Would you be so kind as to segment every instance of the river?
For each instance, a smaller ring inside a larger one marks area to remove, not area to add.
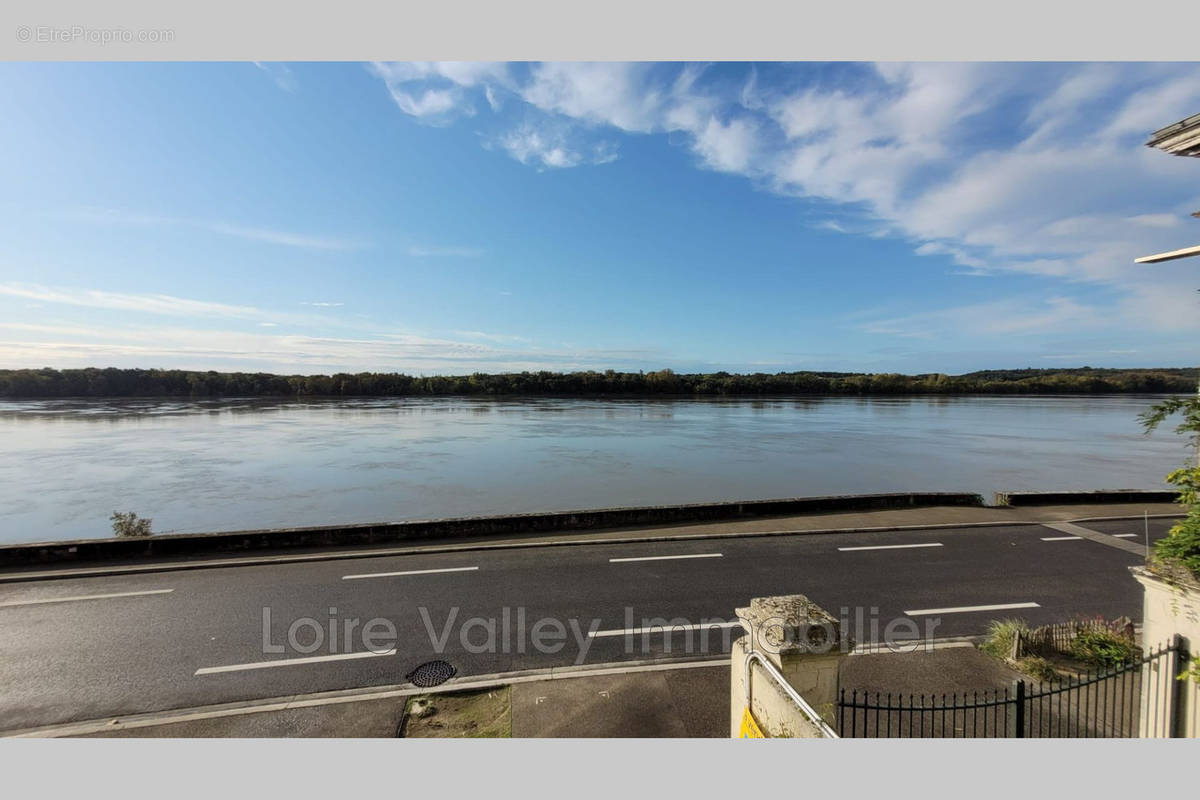
[[[1188,458],[1184,441],[1168,429],[1144,437],[1135,417],[1156,399],[1144,396],[1009,396],[1001,397],[808,398],[692,400],[389,398],[331,401],[226,400],[212,401],[0,401],[0,544],[110,536],[109,514],[127,510],[152,518],[155,532],[192,532],[606,507],[898,491],[979,491],[1118,488],[1163,488],[1162,476]]]

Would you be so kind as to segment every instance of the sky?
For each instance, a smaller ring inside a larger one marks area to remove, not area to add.
[[[1189,366],[1200,362],[1200,259],[1135,266],[1134,257],[1200,244],[1200,159],[1173,157],[1144,145],[1152,131],[1200,111],[1200,64],[990,63],[459,63],[0,63],[0,367],[157,367],[309,373],[375,370],[427,375],[534,370],[963,372],[997,368]]]

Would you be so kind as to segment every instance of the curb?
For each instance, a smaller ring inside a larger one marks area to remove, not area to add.
[[[348,551],[225,559],[190,562],[143,564],[30,572],[0,573],[0,584],[34,581],[227,568],[383,557],[529,548],[708,540],[726,538],[755,538],[775,536],[816,535],[969,528],[1004,527],[1044,525],[1048,522],[1022,520],[956,523],[773,531],[743,531],[588,539],[575,538],[545,541],[492,543],[483,542],[467,544]],[[1137,516],[1103,516],[1047,521],[1074,523],[1142,519]],[[1179,517],[1183,514],[1149,514],[1154,519]]]

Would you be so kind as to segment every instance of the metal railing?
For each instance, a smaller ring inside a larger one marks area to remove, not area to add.
[[[1154,737],[1178,735],[1179,682],[1175,678],[1188,654],[1178,635],[1172,641],[1120,665],[1056,682],[1014,681],[1011,689],[923,695],[841,690],[838,705],[839,734],[843,737],[901,737],[958,738],[962,737],[1067,738],[1133,738],[1140,734]]]
[[[791,701],[795,704],[810,723],[817,728],[824,738],[839,738],[838,734],[831,728],[811,706],[790,684],[778,669],[760,651],[750,650],[745,658],[745,707],[753,712],[753,673],[752,664],[757,662]]]

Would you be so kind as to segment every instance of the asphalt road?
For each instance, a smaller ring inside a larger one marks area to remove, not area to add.
[[[18,583],[0,586],[0,730],[301,693],[401,683],[416,665],[442,657],[465,676],[545,667],[670,657],[691,659],[725,651],[733,626],[712,629],[703,643],[698,631],[621,635],[620,631],[648,627],[655,617],[694,625],[714,619],[728,621],[753,597],[801,592],[853,624],[859,608],[865,623],[857,639],[879,639],[868,625],[876,618],[879,632],[894,618],[910,619],[937,637],[983,633],[990,619],[1017,616],[1036,624],[1096,614],[1141,618],[1141,590],[1126,569],[1140,560],[1133,554],[1092,541],[1064,539],[1058,531],[1028,524],[1023,526],[784,536],[443,553]],[[1089,527],[1111,534],[1141,532],[1141,519],[1130,523],[1091,523]],[[376,638],[364,641],[362,627],[374,618]],[[1151,520],[1152,529],[1161,536],[1170,521]],[[297,648],[288,643],[288,629],[295,622]],[[320,646],[308,653],[319,625],[322,629]]]

